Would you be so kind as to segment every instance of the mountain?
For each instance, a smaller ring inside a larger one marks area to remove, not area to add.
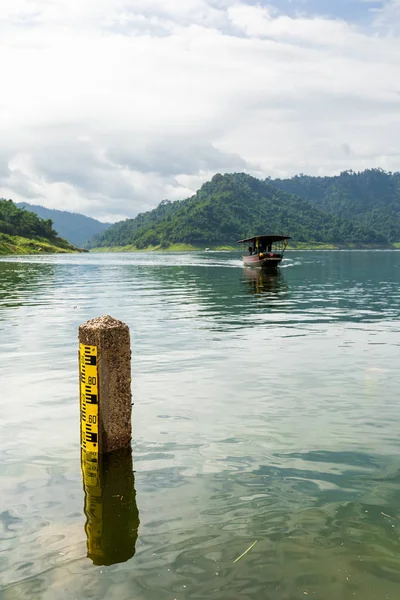
[[[51,219],[43,220],[34,213],[19,208],[10,200],[0,199],[0,254],[31,254],[40,252],[55,253],[75,252],[77,249],[68,242],[58,236],[56,231],[53,229]]]
[[[392,242],[400,242],[400,173],[389,173],[379,169],[372,169],[361,172],[346,171],[337,176],[327,177],[314,177],[303,175],[299,175],[289,179],[281,179],[269,180],[269,183],[287,193],[296,195],[311,202],[313,205],[338,217],[355,221],[363,227],[372,228]]]
[[[91,238],[95,235],[107,229],[110,224],[103,223],[95,219],[76,213],[46,208],[42,206],[27,204],[29,203],[17,203],[17,207],[33,212],[43,219],[51,219],[54,225],[55,230],[59,233],[59,235],[67,240],[72,244],[76,246],[81,247]]]
[[[245,174],[217,174],[192,197],[186,200],[172,202],[164,201],[155,209],[114,225],[91,240],[90,247],[132,246],[138,249],[153,247],[167,248],[174,244],[187,244],[196,247],[217,247],[223,245],[235,245],[238,239],[258,234],[277,233],[291,235],[294,243],[346,245],[356,244],[360,246],[370,244],[387,245],[387,237],[368,227],[326,212],[306,200],[292,194],[286,193],[267,181],[262,181]]]

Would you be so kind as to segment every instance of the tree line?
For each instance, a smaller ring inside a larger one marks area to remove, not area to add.
[[[41,237],[51,239],[57,237],[57,233],[53,228],[53,223],[51,219],[42,219],[34,213],[17,207],[12,200],[0,199],[0,233],[7,234],[13,236],[19,236],[29,238]]]
[[[91,247],[133,245],[140,250],[151,246],[167,247],[175,243],[185,243],[200,247],[236,244],[238,239],[260,234],[279,234],[290,235],[294,242],[313,244],[332,244],[340,246],[388,246],[395,241],[400,241],[400,222],[398,228],[395,213],[399,218],[399,197],[396,186],[384,188],[380,183],[381,174],[367,171],[355,185],[345,187],[341,180],[354,176],[343,174],[334,185],[318,178],[297,177],[290,180],[260,180],[243,173],[216,175],[192,197],[186,200],[171,202],[164,200],[156,209],[116,224],[91,240]],[[379,203],[365,200],[373,195],[379,198]],[[379,211],[379,220],[374,214]]]

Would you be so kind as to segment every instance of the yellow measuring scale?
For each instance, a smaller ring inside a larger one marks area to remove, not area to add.
[[[81,436],[81,446],[84,451],[98,453],[99,449],[98,441],[99,437],[98,431],[99,409],[98,380],[98,365],[97,346],[92,346],[80,344],[79,352],[80,354],[80,398]]]

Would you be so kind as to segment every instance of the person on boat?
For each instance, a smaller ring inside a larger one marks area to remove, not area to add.
[[[249,255],[252,255],[253,251],[253,250],[252,246],[249,246],[248,249]]]

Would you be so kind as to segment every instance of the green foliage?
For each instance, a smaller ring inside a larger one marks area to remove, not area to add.
[[[17,235],[25,237],[43,237],[49,239],[57,236],[57,232],[53,230],[53,224],[50,218],[45,220],[39,218],[35,213],[30,212],[20,209],[14,204],[12,200],[3,200],[0,200],[0,233],[12,235]]]
[[[29,238],[18,236],[13,236],[2,233],[0,233],[0,255],[16,254],[61,253],[69,253],[74,252],[77,250],[67,242],[57,237],[50,240],[42,237]]]
[[[19,208],[10,200],[0,199],[0,253],[14,253],[23,249],[23,253],[31,253],[35,251],[54,251],[57,249],[62,249],[66,251],[72,251],[76,249],[63,239],[58,237],[56,232],[53,228],[53,224],[51,219],[41,219],[34,213]]]
[[[143,230],[163,221],[170,222],[176,212],[182,203],[178,201],[172,202],[168,200],[163,200],[156,209],[145,213],[141,213],[134,219],[128,219],[111,226],[107,231],[97,234],[92,238],[87,246],[90,248],[98,247],[119,246],[119,247],[133,244],[132,240],[138,230]],[[163,238],[162,245],[165,248],[166,242]]]
[[[174,244],[188,244],[198,247],[213,247],[227,245],[235,245],[238,239],[252,236],[256,234],[286,234],[292,236],[294,243],[343,245],[387,245],[388,237],[381,232],[376,231],[373,226],[330,214],[309,201],[290,193],[286,193],[267,181],[262,181],[245,174],[217,174],[192,197],[186,200],[173,202],[163,201],[156,209],[114,225],[91,241],[91,247],[134,246],[139,250],[150,246],[169,247]]]
[[[80,214],[46,208],[41,206],[26,204],[28,203],[18,203],[16,206],[35,213],[42,219],[51,219],[55,228],[60,236],[76,246],[82,247],[90,239],[95,235],[107,229],[110,224],[103,223],[92,218]]]
[[[270,183],[287,193],[294,194],[309,201],[315,206],[331,214],[346,220],[351,220],[363,229],[373,229],[390,243],[400,242],[400,173],[394,173],[386,172],[380,169],[370,169],[362,172],[344,171],[339,176],[327,177],[314,177],[301,175],[288,179],[271,180]]]

